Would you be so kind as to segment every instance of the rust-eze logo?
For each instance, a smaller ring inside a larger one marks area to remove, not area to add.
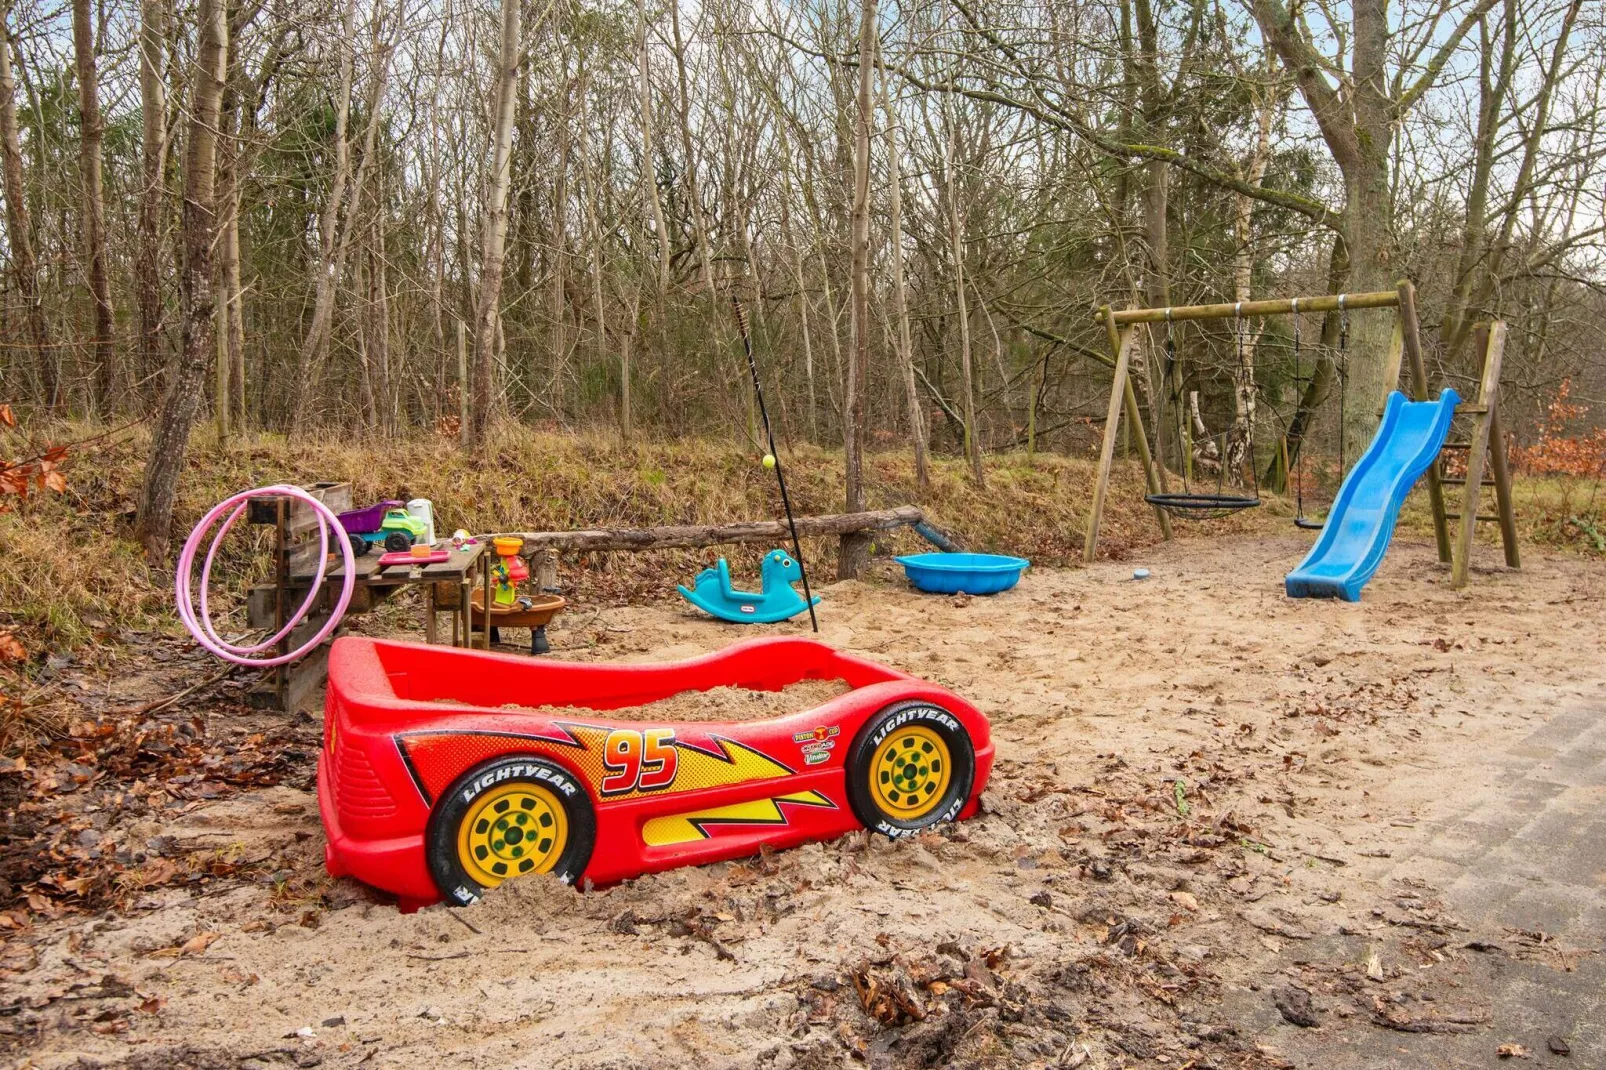
[[[827,762],[841,728],[836,725],[821,725],[809,731],[794,733],[793,740],[799,744],[805,765],[811,766]]]

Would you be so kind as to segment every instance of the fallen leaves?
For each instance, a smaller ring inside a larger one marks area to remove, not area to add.
[[[1400,1032],[1419,1034],[1456,1034],[1473,1032],[1478,1027],[1490,1021],[1487,1015],[1455,1012],[1441,1013],[1434,1009],[1431,1013],[1419,1016],[1410,1015],[1398,1002],[1374,996],[1371,1006],[1371,1019],[1374,1024]]]
[[[200,955],[222,935],[218,932],[204,931],[191,937],[182,943],[154,950],[147,953],[147,957],[156,958],[175,958]]]
[[[1311,1028],[1320,1024],[1320,1017],[1314,1005],[1310,992],[1292,985],[1279,987],[1273,994],[1273,1003],[1285,1021],[1303,1028]]]
[[[245,787],[277,785],[293,769],[288,731],[271,739],[261,735],[226,742],[209,738],[202,718],[174,722],[148,718],[81,720],[69,725],[65,735],[30,753],[29,761],[0,759],[0,785],[14,799],[7,850],[0,857],[0,908],[21,906],[32,914],[58,918],[64,910],[96,908],[157,887],[242,875],[258,864],[221,852],[183,852],[168,836],[128,842],[125,823],[143,814],[175,814],[202,801],[223,797]],[[13,927],[8,915],[0,912],[0,929]]]
[[[204,951],[222,935],[218,932],[204,931],[186,941],[179,949],[179,955],[190,955],[199,954]]]

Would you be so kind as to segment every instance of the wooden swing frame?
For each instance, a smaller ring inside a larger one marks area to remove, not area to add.
[[[1410,370],[1409,396],[1414,400],[1429,400],[1414,285],[1402,280],[1394,290],[1163,308],[1097,309],[1094,316],[1103,323],[1114,359],[1114,371],[1084,549],[1084,562],[1094,563],[1123,407],[1133,429],[1149,495],[1169,494],[1166,469],[1152,456],[1129,372],[1131,354],[1139,325],[1190,320],[1212,320],[1389,308],[1398,310],[1384,370],[1384,396],[1375,399],[1379,413],[1388,392],[1394,389],[1407,362]],[[1520,569],[1508,460],[1496,405],[1507,325],[1498,319],[1475,327],[1475,351],[1483,356],[1477,400],[1459,405],[1455,414],[1475,417],[1472,433],[1466,442],[1447,442],[1426,475],[1439,560],[1451,565],[1452,589],[1467,585],[1475,524],[1482,519],[1499,522],[1506,564]],[[1441,468],[1445,452],[1468,450],[1465,477],[1447,476]],[[1497,508],[1494,515],[1478,515],[1479,492],[1484,485],[1494,486]],[[1466,487],[1460,512],[1447,511],[1444,486],[1460,484]],[[1153,505],[1164,540],[1172,539],[1170,519],[1162,505]],[[1458,520],[1453,542],[1449,521]],[[1484,479],[1486,463],[1491,478]]]

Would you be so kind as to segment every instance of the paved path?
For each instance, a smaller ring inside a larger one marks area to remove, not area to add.
[[[1411,831],[1387,861],[1367,860],[1372,870],[1357,875],[1392,890],[1405,881],[1421,881],[1468,930],[1450,941],[1451,963],[1424,971],[1425,988],[1443,1006],[1480,1007],[1489,1013],[1489,1024],[1463,1034],[1410,1034],[1379,1028],[1356,1016],[1343,1023],[1330,1016],[1320,1030],[1299,1030],[1262,1011],[1251,1024],[1266,1042],[1303,1067],[1373,1067],[1566,1066],[1606,1070],[1606,827],[1606,699],[1580,697],[1516,744],[1489,754],[1482,785],[1447,803],[1434,819]],[[1342,937],[1300,949],[1308,961],[1314,952],[1352,963],[1366,954],[1366,938]],[[1498,1046],[1515,1042],[1533,1054],[1528,1060],[1499,1059]],[[1471,940],[1494,943],[1500,949],[1481,953],[1462,948]],[[1571,1050],[1568,1056],[1551,1053],[1549,1038],[1559,1038]],[[1513,928],[1546,934],[1543,944],[1521,936]]]

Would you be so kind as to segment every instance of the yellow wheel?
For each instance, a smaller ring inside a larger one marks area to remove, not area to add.
[[[871,761],[871,792],[878,806],[900,821],[919,821],[944,800],[952,775],[952,759],[946,743],[931,729],[918,725],[910,725],[895,730],[877,748]]]
[[[568,821],[562,805],[549,789],[537,783],[504,783],[481,795],[466,813],[458,831],[458,858],[466,874],[484,888],[494,887],[509,877],[551,871],[568,843]]]
[[[546,872],[570,884],[580,879],[589,861],[595,839],[595,821],[590,798],[582,782],[556,762],[537,756],[508,756],[487,761],[463,774],[434,804],[425,834],[425,861],[436,886],[447,900],[461,906],[471,904],[489,889],[517,876]]]
[[[927,701],[905,701],[888,706],[869,718],[856,733],[845,763],[848,800],[855,814],[865,826],[891,837],[908,835],[944,821],[955,820],[970,799],[975,777],[975,755],[969,734],[955,715]]]

